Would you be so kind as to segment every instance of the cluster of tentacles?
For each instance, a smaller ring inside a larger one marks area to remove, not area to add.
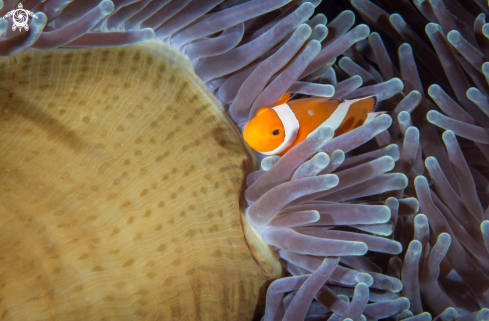
[[[26,0],[23,7],[36,13],[39,19],[32,19],[29,32],[19,34],[7,29],[8,21],[0,18],[0,55],[9,55],[28,47],[41,48],[123,45],[155,38],[174,46],[187,56],[197,73],[215,95],[236,125],[241,128],[263,106],[271,106],[285,93],[315,96],[353,98],[375,95],[387,114],[334,140],[331,128],[321,127],[283,157],[264,157],[260,169],[248,176],[245,196],[249,206],[245,214],[262,239],[275,248],[290,276],[274,281],[268,290],[265,320],[372,320],[388,318],[395,320],[431,320],[432,315],[444,320],[489,320],[489,228],[487,208],[489,204],[489,133],[489,84],[489,27],[485,23],[485,15],[489,10],[485,1],[441,0],[357,0],[341,3],[354,9],[367,24],[379,32],[372,33],[366,24],[355,25],[355,14],[347,9],[328,23],[325,14],[312,15],[320,1],[286,0],[188,0],[182,1],[158,0]],[[16,7],[18,0],[5,0],[0,16]]]

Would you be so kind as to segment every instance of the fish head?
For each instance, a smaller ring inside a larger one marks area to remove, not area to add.
[[[243,133],[244,138],[250,147],[259,152],[263,153],[275,150],[277,148],[281,145],[285,138],[284,127],[277,113],[272,109],[265,107],[261,107],[257,114],[249,123],[245,125]]]

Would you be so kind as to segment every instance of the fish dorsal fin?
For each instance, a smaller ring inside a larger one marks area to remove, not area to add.
[[[267,107],[261,107],[258,111],[255,117],[263,113],[268,111],[269,110],[271,109]]]
[[[291,94],[290,93],[286,93],[282,95],[279,100],[275,103],[273,107],[274,107],[284,104],[290,100],[291,96]]]

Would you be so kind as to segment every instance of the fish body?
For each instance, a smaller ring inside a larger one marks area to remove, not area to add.
[[[243,137],[250,147],[265,155],[284,155],[287,151],[307,138],[309,134],[322,124],[325,123],[335,130],[335,137],[345,133],[375,118],[380,113],[373,113],[377,99],[373,96],[364,98],[352,100],[324,98],[311,98],[299,99],[286,102],[272,108],[262,107],[254,118],[244,126]]]

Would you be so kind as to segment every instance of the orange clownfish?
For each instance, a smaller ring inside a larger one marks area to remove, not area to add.
[[[376,96],[372,96],[353,100],[323,98],[309,98],[293,100],[282,104],[289,97],[283,97],[275,107],[271,108],[264,107],[260,108],[255,117],[244,127],[243,134],[245,140],[251,148],[265,155],[283,155],[294,146],[306,139],[309,134],[323,123],[333,128],[336,137],[374,119],[380,112],[372,112],[376,104]]]

